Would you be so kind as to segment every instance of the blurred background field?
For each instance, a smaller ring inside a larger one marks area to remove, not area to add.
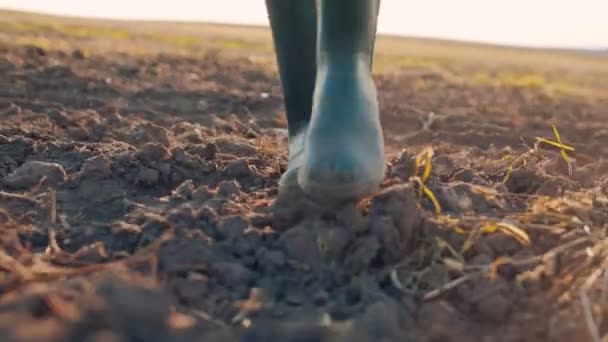
[[[528,88],[541,88],[551,93],[574,93],[605,97],[608,77],[607,51],[597,50],[522,48],[434,39],[414,38],[381,35],[378,41],[375,71],[383,72],[402,67],[412,67],[438,71],[462,81],[487,86],[498,86]],[[0,38],[4,42],[67,50],[79,49],[86,54],[111,52],[141,55],[163,52],[195,56],[216,50],[228,55],[245,56],[274,67],[274,57],[269,29],[263,27],[214,24],[146,21],[134,22],[113,20],[65,18],[9,11],[1,11]]]

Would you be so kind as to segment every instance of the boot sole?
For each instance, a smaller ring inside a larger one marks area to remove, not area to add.
[[[319,182],[302,177],[298,177],[298,183],[303,192],[308,196],[317,200],[334,202],[339,201],[339,202],[356,200],[374,193],[378,191],[385,175],[385,166],[383,165],[375,174],[363,181],[357,181],[346,183],[328,182]]]

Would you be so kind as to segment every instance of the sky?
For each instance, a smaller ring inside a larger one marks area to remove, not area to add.
[[[524,46],[587,48],[608,49],[608,0],[419,0],[382,0],[378,29],[380,33],[463,40]],[[62,15],[120,19],[144,19],[235,23],[269,25],[263,0],[46,0],[0,0],[0,8],[41,12]],[[309,0],[282,0],[287,1],[313,1]]]

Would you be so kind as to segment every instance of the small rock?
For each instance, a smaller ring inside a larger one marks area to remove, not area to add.
[[[220,235],[223,238],[233,239],[243,234],[244,231],[250,226],[250,222],[245,218],[240,216],[235,215],[231,216],[225,217],[219,222],[218,229]]]
[[[249,176],[253,173],[246,160],[242,159],[237,159],[228,164],[224,170],[225,174],[230,177],[239,178],[244,178]]]
[[[511,304],[507,298],[500,293],[495,293],[486,297],[479,302],[477,306],[480,315],[486,319],[497,323],[504,322],[511,309]]]
[[[497,204],[491,202],[490,198],[476,192],[474,188],[471,184],[462,182],[452,182],[447,185],[434,190],[437,198],[444,210],[456,212],[471,212],[469,211],[484,212],[490,210],[490,208]]]
[[[390,174],[388,175],[391,177],[397,177],[403,180],[407,180],[414,175],[415,171],[415,155],[407,152],[406,149],[400,153],[400,155],[391,162]]]
[[[277,271],[281,269],[287,262],[287,259],[284,253],[281,251],[274,250],[270,251],[264,248],[260,249],[256,256],[260,265],[266,270]]]
[[[317,237],[311,224],[309,221],[304,221],[283,233],[279,239],[279,244],[288,257],[302,264],[309,264],[315,268],[321,267],[322,257],[317,241]]]
[[[316,220],[314,226],[315,234],[317,237],[317,241],[320,245],[322,249],[321,252],[324,257],[334,259],[339,259],[343,256],[344,252],[351,241],[353,236],[353,231],[336,226],[320,220]]]
[[[531,194],[535,192],[539,187],[543,180],[543,178],[534,171],[527,169],[518,169],[512,171],[507,180],[506,185],[510,192],[515,193],[522,193]]]
[[[420,277],[417,281],[426,288],[438,288],[442,286],[449,281],[449,273],[447,269],[443,265],[437,264],[432,264]]]
[[[161,144],[157,143],[146,143],[138,149],[138,150],[135,154],[136,157],[142,160],[149,161],[155,161],[166,160],[170,158],[170,154],[169,150]]]
[[[369,236],[369,237],[357,239],[351,248],[349,253],[346,255],[344,263],[344,269],[350,274],[357,274],[366,269],[368,269],[380,250],[380,244],[375,236]]]
[[[127,78],[131,78],[135,76],[139,73],[139,68],[136,64],[132,63],[125,63],[127,64],[119,65],[117,68],[118,73],[122,76]]]
[[[244,134],[245,138],[250,139],[254,139],[259,137],[260,135],[259,131],[253,128],[249,128]]]
[[[555,197],[563,195],[566,190],[574,190],[574,184],[568,180],[560,177],[549,177],[541,184],[536,192],[537,194],[546,196]]]
[[[137,176],[137,180],[143,183],[150,185],[156,184],[158,181],[160,177],[160,172],[156,170],[142,166],[142,167],[139,168],[139,171]]]
[[[73,122],[72,118],[70,118],[70,117],[66,112],[57,110],[51,110],[53,111],[49,111],[47,115],[50,120],[55,124],[63,128],[67,127],[72,126]]]
[[[569,177],[570,169],[571,166],[575,170],[577,169],[576,164],[576,159],[572,157],[569,158],[570,162],[570,167],[566,161],[560,156],[551,159],[548,163],[544,165],[544,169],[545,173],[551,175],[556,176],[560,176]]]
[[[219,183],[218,188],[218,193],[223,196],[227,197],[238,196],[240,193],[240,186],[238,182],[234,181],[223,181]]]
[[[196,218],[197,214],[191,204],[186,202],[179,206],[173,209],[169,210],[167,217],[167,222],[173,226],[190,228],[196,225]]]
[[[173,147],[175,148],[171,149],[170,153],[173,157],[175,161],[182,163],[186,162],[189,159],[184,149],[180,147]]]
[[[130,141],[135,142],[145,142],[143,141],[152,142],[158,142],[165,146],[170,146],[171,141],[168,130],[163,127],[149,123],[142,123],[134,128],[129,134]]]
[[[502,277],[498,276],[495,280],[491,281],[487,278],[475,283],[464,284],[456,290],[457,294],[465,301],[471,304],[473,308],[476,308],[481,317],[485,320],[498,323],[505,321],[512,307],[512,302],[508,295],[514,291]]]
[[[283,202],[284,198],[289,197],[290,200],[293,195],[289,194],[286,196],[282,194],[277,200],[272,209],[272,228],[278,231],[282,231],[287,229],[293,226],[301,220],[305,213],[302,207],[303,206],[295,205],[299,202],[294,201],[294,204],[286,202]]]
[[[248,218],[253,226],[259,228],[263,228],[267,226],[271,226],[272,224],[272,218],[270,215],[266,214],[254,213],[248,214]]]
[[[26,48],[26,54],[31,57],[42,57],[46,55],[46,51],[42,48],[34,45],[27,45]]]
[[[97,331],[94,331],[90,333],[84,342],[120,342],[125,340],[120,336],[120,334],[107,330],[101,330]]]
[[[315,306],[322,306],[329,302],[330,297],[327,291],[321,289],[316,293],[314,294],[312,300]]]
[[[406,184],[402,185],[398,185],[388,188],[383,191],[372,200],[371,211],[374,217],[379,217],[386,216],[391,217],[397,229],[399,236],[399,240],[402,250],[408,250],[415,243],[422,220],[421,214],[417,204],[417,194],[415,189],[409,185]]]
[[[238,157],[248,157],[255,156],[257,152],[255,148],[251,144],[245,140],[231,138],[229,139],[221,138],[214,141],[218,148],[221,153],[234,155]]]
[[[54,65],[56,66],[52,66],[44,68],[42,72],[45,76],[53,78],[67,78],[74,77],[75,75],[71,68],[67,66],[61,65]]]
[[[454,161],[449,156],[445,155],[439,155],[434,158],[433,157],[432,163],[434,171],[438,174],[443,174],[451,172],[454,167]]]
[[[496,183],[493,185],[493,189],[494,189],[499,193],[504,194],[509,192],[508,187],[507,189],[506,185],[501,182],[500,183]]]
[[[174,198],[187,199],[190,197],[194,189],[194,185],[192,181],[193,180],[187,180],[183,182],[173,191],[173,194],[172,194]]]
[[[383,265],[388,265],[396,262],[401,259],[403,251],[402,247],[399,242],[400,240],[399,234],[391,219],[387,217],[382,217],[372,221],[371,229],[377,237],[381,245],[380,258]]]
[[[85,160],[81,168],[80,173],[81,177],[93,177],[104,178],[110,176],[112,173],[110,166],[110,161],[104,156],[95,156]]]
[[[200,186],[194,190],[192,192],[191,196],[193,200],[202,202],[207,200],[213,197],[214,195],[207,185],[202,185]]]
[[[124,194],[124,186],[120,180],[111,178],[104,179],[93,177],[81,177],[77,189],[80,199],[87,201],[87,206],[90,206],[94,203],[106,203],[115,200],[119,194]]]
[[[112,223],[111,228],[111,233],[116,242],[115,245],[109,247],[112,250],[130,250],[136,246],[142,234],[142,228],[140,225],[134,224],[119,220]]]
[[[422,341],[471,341],[471,325],[467,319],[447,301],[443,300],[431,301],[422,305],[417,314],[419,323],[418,328],[422,335]]]
[[[487,243],[494,253],[495,256],[507,255],[511,255],[516,252],[522,248],[521,244],[513,237],[505,234],[498,233],[494,234],[491,234],[483,238],[484,242]]]
[[[171,176],[171,172],[172,168],[171,169],[171,164],[167,162],[162,162],[158,164],[157,168],[160,173],[163,180],[168,182],[170,180]]]
[[[198,129],[198,127],[191,123],[187,122],[178,122],[170,127],[171,132],[172,131],[174,135],[180,135],[187,132],[197,129]]]
[[[56,185],[67,180],[67,175],[63,167],[59,163],[36,161],[30,161],[25,163],[10,174],[5,177],[5,182],[14,187],[19,188],[30,188],[33,186],[38,184],[43,177],[45,177],[44,183],[48,185]]]
[[[211,161],[203,161],[199,164],[198,165],[198,170],[202,173],[208,173],[215,172],[218,168],[217,164],[215,162]]]
[[[406,328],[413,328],[413,319],[404,321],[397,303],[387,299],[373,303],[367,307],[364,314],[358,317],[356,326],[363,328],[358,333],[364,333],[369,338],[361,340],[397,341],[401,340],[400,335],[401,329]]]
[[[197,155],[204,159],[209,160],[213,159],[217,153],[218,149],[217,145],[213,144],[214,143],[210,143],[205,145],[198,144],[200,145],[194,145],[190,150],[189,148],[190,153]]]
[[[215,222],[217,219],[218,215],[216,211],[208,205],[205,205],[200,208],[196,214],[196,218],[210,222]]]
[[[85,127],[79,126],[71,126],[73,127],[68,127],[66,130],[68,134],[72,139],[77,140],[86,140],[90,137],[90,133]]]
[[[169,240],[160,247],[158,251],[159,265],[159,271],[170,273],[177,272],[184,272],[184,265],[207,265],[214,257],[214,252],[207,242],[201,240],[196,238],[178,238]]]
[[[193,129],[180,134],[176,136],[177,140],[182,142],[196,144],[204,142],[200,129],[196,128],[193,128]]]
[[[470,264],[475,265],[487,265],[492,264],[493,260],[491,256],[485,253],[478,253],[470,260]]]
[[[348,204],[343,207],[336,215],[337,220],[346,228],[350,230],[355,233],[361,233],[367,229],[367,221],[359,209],[353,204]]]
[[[235,262],[219,262],[211,265],[211,270],[223,285],[233,288],[239,286],[248,286],[253,279],[253,273],[248,269],[244,266],[239,263]]]
[[[83,60],[85,57],[84,53],[79,49],[77,49],[73,51],[71,55],[73,59]]]
[[[595,194],[592,199],[593,207],[599,209],[608,209],[608,196],[601,194]]]
[[[125,119],[124,118],[118,111],[112,111],[106,115],[106,124],[113,126],[121,125]]]
[[[478,240],[473,244],[472,249],[475,254],[480,255],[484,255],[490,258],[492,260],[488,263],[482,265],[490,264],[495,256],[494,251],[488,240],[489,239],[483,238]],[[456,235],[451,233],[450,237],[453,237],[453,240],[456,240]],[[452,243],[455,241],[451,241],[447,240],[452,246],[457,244]],[[459,240],[461,246],[465,242]],[[463,239],[458,239],[461,240]]]
[[[458,171],[451,177],[455,180],[456,180],[468,183],[472,182],[475,176],[473,170],[469,169],[463,169]]]
[[[172,172],[170,176],[169,182],[174,183],[178,183],[184,180],[185,177],[179,172]]]
[[[286,321],[272,320],[259,320],[250,328],[245,330],[244,337],[239,341],[248,342],[273,341],[292,342],[309,342],[348,341],[352,339],[346,339],[346,340],[335,338],[336,334],[325,327],[319,324],[318,319],[313,320],[311,319],[290,320]]]
[[[92,244],[84,246],[77,250],[73,255],[76,260],[92,264],[102,262],[108,259],[108,254],[103,243],[103,242],[98,241]]]
[[[591,163],[587,165],[583,166],[576,169],[573,174],[573,179],[582,186],[588,188],[593,187],[596,174],[596,171]]]

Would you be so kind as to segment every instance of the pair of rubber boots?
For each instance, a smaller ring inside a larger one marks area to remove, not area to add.
[[[298,188],[308,195],[321,199],[339,201],[356,199],[369,194],[376,190],[384,177],[385,169],[384,144],[375,85],[372,76],[372,64],[380,0],[266,0],[283,92],[289,132],[289,159],[288,168],[279,181],[279,193],[286,193]]]

